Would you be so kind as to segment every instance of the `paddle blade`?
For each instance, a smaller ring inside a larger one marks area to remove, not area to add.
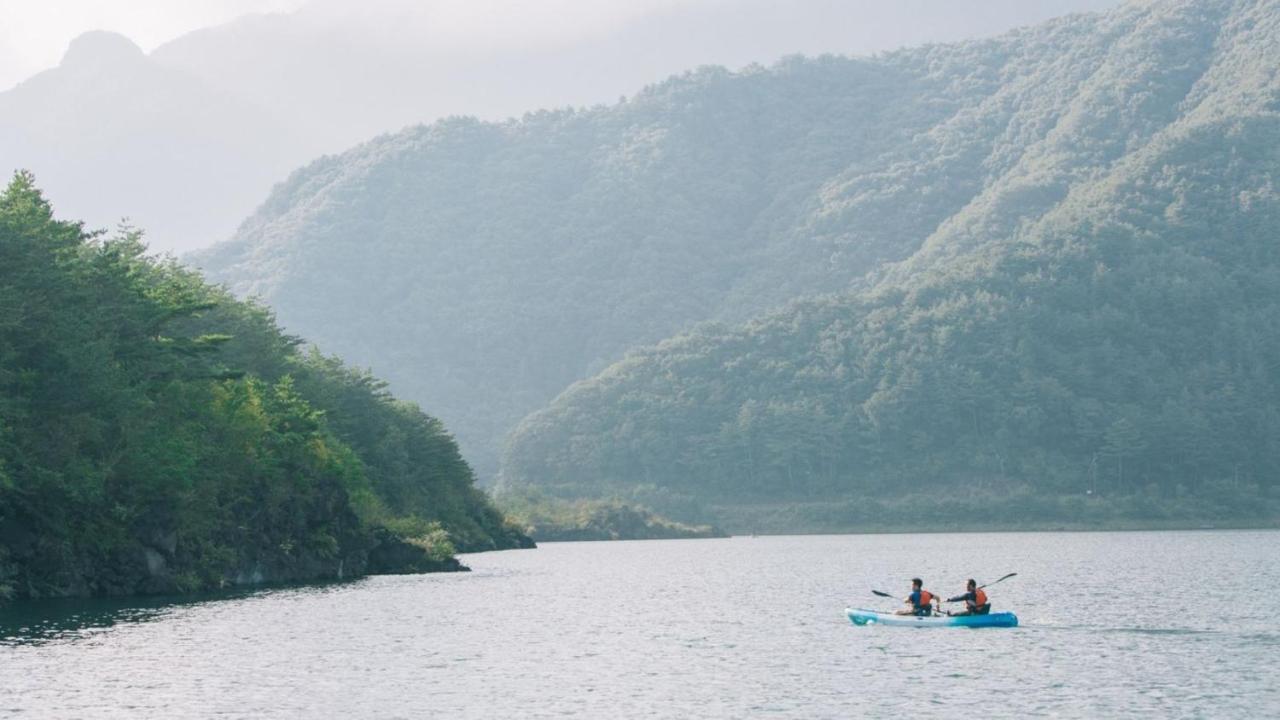
[[[875,595],[882,597],[889,598],[894,597],[888,593],[872,589],[871,592]]]
[[[984,588],[998,583],[1015,576],[1019,573],[1013,572],[1015,573],[1010,573],[990,583],[985,584],[979,587]]]

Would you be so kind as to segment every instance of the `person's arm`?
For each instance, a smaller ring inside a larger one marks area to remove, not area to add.
[[[950,603],[952,602],[956,602],[972,600],[976,601],[976,594],[973,592],[966,592],[965,594],[947,599],[946,602]]]

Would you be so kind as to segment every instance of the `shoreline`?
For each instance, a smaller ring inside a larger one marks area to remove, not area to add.
[[[731,537],[772,536],[861,535],[886,535],[919,534],[935,535],[952,534],[1068,533],[1149,532],[1208,532],[1228,530],[1280,530],[1280,518],[1263,522],[1236,522],[1194,523],[1163,521],[1105,524],[1074,524],[1034,523],[1023,526],[979,527],[970,525],[942,528],[935,526],[926,529],[906,527],[899,525],[850,528],[823,528],[787,530],[775,529],[740,532],[736,527],[727,531]]]
[[[1194,527],[1175,526],[1161,527],[1090,527],[970,529],[922,530],[905,529],[881,530],[838,530],[737,532],[729,532],[725,535],[702,537],[630,538],[607,539],[541,540],[538,544],[572,544],[584,542],[631,542],[745,539],[767,537],[803,537],[877,535],[937,535],[960,534],[967,535],[988,534],[1071,533],[1075,534],[1096,533],[1194,532],[1251,531],[1280,531],[1280,520],[1270,524],[1243,524],[1233,525],[1219,524],[1214,526]]]

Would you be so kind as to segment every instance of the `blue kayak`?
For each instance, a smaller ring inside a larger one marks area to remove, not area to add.
[[[1008,612],[994,613],[983,615],[949,616],[944,615],[924,616],[899,615],[862,609],[845,609],[850,620],[856,625],[877,624],[891,626],[930,627],[1015,627],[1019,624],[1016,615]]]

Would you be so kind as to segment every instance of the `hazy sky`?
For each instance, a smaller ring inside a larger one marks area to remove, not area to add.
[[[0,0],[0,91],[7,88],[37,72],[56,65],[71,40],[89,30],[112,30],[130,37],[146,51],[190,31],[221,23],[252,12],[290,12],[308,4],[306,0]],[[356,21],[400,8],[414,8],[404,13],[406,22],[431,24],[435,37],[482,48],[487,45],[505,46],[570,39],[574,35],[602,30],[665,6],[713,3],[717,0],[313,0],[311,11],[318,16],[350,15]]]
[[[7,88],[40,70],[56,65],[71,39],[86,31],[102,29],[120,32],[130,37],[147,50],[191,30],[225,21],[250,12],[288,11],[303,5],[304,0],[0,0],[0,89]]]
[[[330,23],[336,16],[355,23],[374,18],[385,27],[385,17],[402,17],[398,32],[413,29],[413,34],[443,50],[465,48],[477,51],[561,42],[611,29],[646,14],[676,6],[733,6],[736,0],[310,0],[56,0],[0,0],[0,90],[6,89],[37,72],[56,65],[72,38],[89,30],[112,30],[126,35],[148,51],[187,32],[255,12],[289,12],[308,6],[307,13]],[[834,49],[852,51],[874,50],[928,39],[952,39],[967,35],[964,28],[929,27],[940,22],[954,22],[957,9],[971,17],[976,28],[999,27],[997,18],[1006,17],[1015,24],[1037,21],[1064,11],[1101,9],[1120,0],[955,0],[951,13],[928,13],[938,5],[927,0],[831,0],[820,15],[835,18],[866,14],[868,18],[883,16],[901,23],[904,17],[912,18],[907,27],[876,27],[882,42],[873,42],[876,37],[859,37],[874,28],[839,26],[817,34],[846,33],[849,40]],[[787,0],[777,0],[779,18],[786,20]],[[806,4],[807,11],[822,10],[824,2]],[[832,49],[796,47],[790,51]],[[770,56],[751,59],[768,62]]]

